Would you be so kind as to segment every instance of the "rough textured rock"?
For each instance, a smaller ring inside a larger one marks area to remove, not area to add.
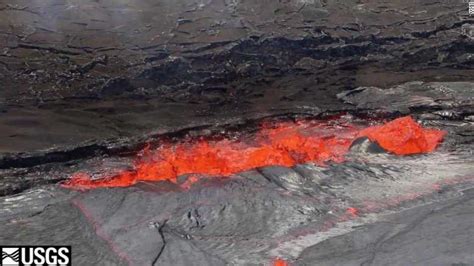
[[[365,86],[385,87],[408,81],[459,81],[472,80],[472,37],[469,32],[474,20],[467,13],[467,6],[464,0],[444,1],[335,1],[238,1],[216,0],[208,1],[178,0],[157,1],[143,0],[121,3],[114,1],[38,1],[8,0],[0,3],[0,85],[0,106],[3,113],[0,119],[0,138],[9,140],[1,147],[1,152],[21,152],[47,149],[57,145],[62,148],[95,139],[130,137],[160,129],[171,130],[192,124],[212,124],[221,120],[267,114],[303,113],[317,114],[328,109],[345,109],[334,96],[344,90]]]
[[[424,265],[471,265],[474,261],[474,257],[470,247],[474,242],[472,235],[474,231],[472,224],[473,202],[473,189],[465,191],[464,195],[441,203],[437,203],[411,209],[395,214],[388,215],[375,224],[359,227],[351,233],[326,240],[304,250],[299,258],[295,261],[293,265],[314,265],[315,261],[319,265],[378,265],[382,264],[399,265],[415,264]]]
[[[0,244],[72,244],[73,264],[150,265],[269,265],[277,256],[295,265],[474,264],[469,248],[473,245],[472,211],[474,122],[473,19],[464,0],[444,1],[314,0],[257,1],[219,0],[51,1],[3,0],[0,7]],[[56,184],[83,169],[97,179],[131,167],[134,155],[149,144],[152,148],[160,138],[176,139],[188,135],[197,137],[230,132],[251,133],[262,118],[289,119],[297,117],[322,117],[341,112],[355,119],[386,119],[409,113],[425,125],[448,131],[445,142],[432,154],[401,157],[385,153],[380,147],[366,139],[354,143],[345,162],[318,166],[307,164],[289,168],[270,166],[226,177],[203,177],[189,187],[183,186],[192,176],[180,176],[178,184],[141,182],[132,187],[70,192]]]
[[[16,232],[20,223],[25,234],[4,233],[4,242],[11,244],[27,241],[42,243],[71,239],[81,262],[83,250],[94,249],[90,252],[96,261],[111,261],[135,265],[187,265],[266,264],[274,257],[283,257],[288,260],[310,264],[324,260],[308,251],[322,240],[354,230],[353,226],[374,222],[385,215],[387,210],[398,211],[401,206],[407,208],[433,202],[465,202],[469,195],[463,189],[471,188],[474,163],[460,145],[454,154],[446,146],[435,154],[403,157],[381,153],[369,153],[354,146],[351,156],[346,163],[319,167],[312,165],[299,165],[293,169],[280,167],[268,167],[225,178],[203,178],[188,189],[167,182],[151,183],[140,183],[132,187],[100,189],[83,192],[72,192],[63,189],[57,190],[48,186],[40,193],[34,189],[30,192],[2,199],[3,218],[2,232]],[[456,258],[464,262],[471,262],[461,248],[449,256],[440,256],[441,261],[452,261]],[[401,213],[399,217],[409,224],[413,216]],[[367,242],[377,239],[377,232],[369,234]],[[457,240],[466,243],[473,240],[468,236]],[[437,230],[432,230],[432,238],[441,237]],[[437,245],[437,253],[450,246]],[[353,225],[340,228],[338,224],[345,222]],[[465,223],[462,228],[472,230],[469,223]],[[341,262],[354,258],[349,256],[341,258]],[[367,248],[368,252],[380,252],[375,249]],[[468,211],[463,220],[470,219]],[[53,237],[46,241],[45,234]],[[57,196],[44,197],[50,193]],[[381,261],[390,261],[381,257]],[[87,242],[94,242],[93,247]]]
[[[65,196],[63,192],[49,189],[38,189],[28,193],[5,199],[2,199],[1,208],[2,233],[0,235],[0,240],[3,245],[58,245],[58,243],[74,246],[73,250],[73,259],[72,263],[82,265],[91,263],[104,264],[125,265],[107,245],[105,239],[100,238],[95,229],[95,225],[88,223],[84,214],[69,201],[70,196]]]
[[[474,114],[474,96],[474,84],[471,82],[434,82],[430,83],[420,82],[411,82],[385,89],[376,87],[360,87],[353,90],[342,92],[336,96],[345,102],[353,105],[360,109],[384,110],[390,112],[409,113],[424,110],[428,110],[440,118],[457,119],[463,119]]]

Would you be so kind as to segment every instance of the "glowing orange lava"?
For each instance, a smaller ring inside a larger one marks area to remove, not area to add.
[[[289,266],[289,265],[285,260],[278,258],[273,261],[273,266]]]
[[[155,150],[146,152],[135,161],[134,170],[123,171],[116,175],[111,177],[94,180],[88,175],[83,173],[78,173],[62,185],[70,188],[87,189],[99,187],[122,187],[132,185],[139,181],[166,181],[177,182],[177,177],[184,174],[201,174],[215,176],[228,176],[235,173],[264,166],[277,165],[290,167],[300,163],[311,162],[322,165],[327,161],[342,162],[352,143],[357,137],[366,136],[377,143],[388,151],[400,155],[429,152],[433,151],[446,133],[435,129],[424,129],[410,117],[404,117],[380,126],[375,126],[363,129],[342,121],[311,121],[287,122],[275,124],[264,124],[257,134],[237,139],[226,138],[219,140],[198,140],[186,138],[178,143],[165,143]],[[196,182],[199,178],[193,177],[191,181]],[[192,184],[186,184],[187,188]]]
[[[348,209],[347,207],[346,213],[351,216],[353,217],[357,217],[359,213],[359,210],[358,209],[353,207],[349,207]]]
[[[360,132],[358,136],[367,136],[370,140],[375,141],[383,148],[397,155],[405,155],[421,153],[426,153],[434,151],[437,146],[443,139],[446,132],[435,129],[425,129],[410,117],[402,117],[380,126],[370,127]]]

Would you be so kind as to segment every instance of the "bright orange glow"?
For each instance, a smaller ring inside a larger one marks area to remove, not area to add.
[[[99,187],[120,187],[132,185],[139,181],[166,181],[177,182],[177,177],[184,174],[198,174],[214,176],[226,176],[247,170],[270,165],[277,165],[290,167],[300,163],[311,162],[322,165],[329,161],[342,162],[352,143],[357,137],[366,136],[378,143],[387,150],[399,155],[429,152],[433,151],[445,134],[442,130],[430,129],[424,129],[410,117],[400,118],[381,126],[376,126],[363,129],[343,121],[312,121],[284,122],[276,124],[264,124],[258,133],[236,139],[226,138],[218,140],[199,140],[186,138],[176,143],[166,143],[152,151],[148,150],[134,162],[134,170],[123,171],[114,176],[93,181],[87,174],[78,173],[62,185],[70,188],[87,189]],[[187,189],[198,179],[195,175],[184,184]]]
[[[358,216],[359,212],[359,210],[358,209],[353,207],[349,207],[348,209],[347,207],[346,213],[350,215],[351,216],[355,217]]]
[[[405,117],[399,118],[380,126],[370,127],[360,132],[358,136],[367,136],[370,140],[375,141],[383,148],[397,155],[405,155],[421,153],[426,153],[434,151],[437,146],[443,139],[446,133],[446,132],[435,129],[425,129],[410,117]]]
[[[273,266],[289,266],[289,265],[285,260],[278,258],[273,261]]]

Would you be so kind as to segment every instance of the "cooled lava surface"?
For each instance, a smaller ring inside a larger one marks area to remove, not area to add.
[[[245,0],[135,0],[131,1],[93,0],[44,1],[6,0],[0,1],[0,92],[0,245],[71,245],[74,265],[474,265],[474,192],[474,82],[473,55],[474,21],[465,1],[295,0],[275,1]]]

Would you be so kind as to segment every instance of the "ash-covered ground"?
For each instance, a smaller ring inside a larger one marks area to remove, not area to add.
[[[284,259],[291,265],[474,265],[474,143],[474,18],[468,15],[468,4],[464,1],[287,0],[283,1],[204,0],[56,1],[6,0],[0,3],[0,245],[40,244],[72,245],[73,265],[271,265],[276,258]],[[190,176],[179,177],[180,182],[141,182],[125,188],[101,188],[83,191],[67,189],[58,185],[77,172],[88,172],[97,176],[132,167],[132,161],[143,148],[155,145],[161,138],[176,139],[223,134],[251,134],[262,120],[324,119],[341,114],[349,121],[370,121],[410,115],[423,125],[448,131],[443,143],[433,153],[399,156],[378,149],[366,139],[355,142],[344,162],[317,165],[308,163],[292,167],[266,166],[225,177],[203,177],[183,189]]]

